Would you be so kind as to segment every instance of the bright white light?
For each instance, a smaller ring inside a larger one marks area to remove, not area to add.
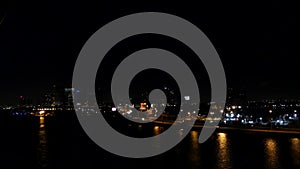
[[[186,101],[190,100],[190,96],[184,96],[184,98]]]
[[[116,107],[112,107],[112,111],[116,112],[115,111],[118,109]]]
[[[125,113],[130,114],[132,113],[132,112],[131,108],[130,110]]]

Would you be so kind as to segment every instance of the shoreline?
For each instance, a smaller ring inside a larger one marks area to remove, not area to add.
[[[221,132],[227,132],[231,131],[238,132],[243,132],[260,133],[279,134],[285,134],[300,135],[300,128],[277,128],[273,129],[267,128],[242,128],[226,126],[218,126],[213,128],[216,128],[216,131]],[[174,123],[168,122],[154,121],[153,124],[163,126],[169,126],[173,124]],[[192,128],[192,130],[201,129],[203,129],[204,125],[195,124]]]

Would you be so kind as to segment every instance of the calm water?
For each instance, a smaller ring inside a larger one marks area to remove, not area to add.
[[[245,169],[250,168],[280,169],[300,168],[300,136],[267,134],[259,133],[244,133],[235,131],[227,132],[216,132],[205,144],[198,144],[199,131],[191,131],[189,135],[179,144],[169,151],[161,155],[155,157],[144,159],[132,159],[120,157],[109,153],[95,145],[82,130],[74,115],[69,114],[54,118],[43,117],[27,118],[20,118],[0,119],[0,130],[1,134],[0,145],[0,168],[24,169],[45,168],[61,169],[72,168],[76,169],[101,168],[108,168],[104,166],[112,168],[186,168],[222,169],[237,168]],[[135,131],[143,133],[150,132],[157,134],[163,130],[163,128],[155,127],[144,129],[142,128]]]

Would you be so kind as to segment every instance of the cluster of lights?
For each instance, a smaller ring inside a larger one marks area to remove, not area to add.
[[[56,110],[58,109],[55,108],[38,108],[35,110],[41,111],[48,111],[53,110],[51,111]],[[32,109],[34,110],[36,109]]]

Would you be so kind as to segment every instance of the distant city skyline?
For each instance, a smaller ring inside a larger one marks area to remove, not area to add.
[[[73,70],[77,57],[83,45],[94,32],[102,26],[112,20],[124,15],[142,11],[156,11],[174,14],[186,19],[198,26],[209,38],[219,54],[223,63],[229,87],[245,90],[249,99],[262,99],[281,98],[296,99],[300,98],[300,81],[298,77],[300,58],[296,43],[299,33],[297,24],[300,18],[294,5],[281,1],[263,2],[259,1],[243,2],[238,1],[228,2],[203,2],[199,3],[193,2],[185,4],[167,1],[144,5],[119,1],[117,6],[111,1],[101,2],[74,2],[70,3],[58,1],[45,2],[23,1],[9,3],[8,7],[1,7],[1,17],[6,16],[0,26],[0,75],[1,79],[0,88],[0,104],[15,104],[17,96],[24,95],[37,100],[45,90],[53,85],[71,86]],[[158,42],[156,38],[139,38],[140,47],[153,46],[153,43],[176,52],[180,52],[180,48],[174,47],[174,43],[162,44],[166,41]],[[134,50],[135,42],[127,41],[121,48]],[[126,54],[120,51],[115,52],[112,57],[119,57]],[[112,67],[108,64],[103,71],[110,72]],[[188,58],[184,53],[179,57]],[[202,68],[197,75],[202,76]]]
[[[75,0],[0,0],[0,153],[1,165],[16,169],[31,168],[63,168],[84,169],[107,166],[111,168],[171,168],[201,168],[205,169],[242,168],[280,168],[285,169],[300,168],[300,80],[299,76],[300,60],[299,40],[300,36],[300,19],[298,3],[280,0],[222,1],[214,0],[176,1],[172,0],[152,1],[143,1],[101,0],[97,1]]]

